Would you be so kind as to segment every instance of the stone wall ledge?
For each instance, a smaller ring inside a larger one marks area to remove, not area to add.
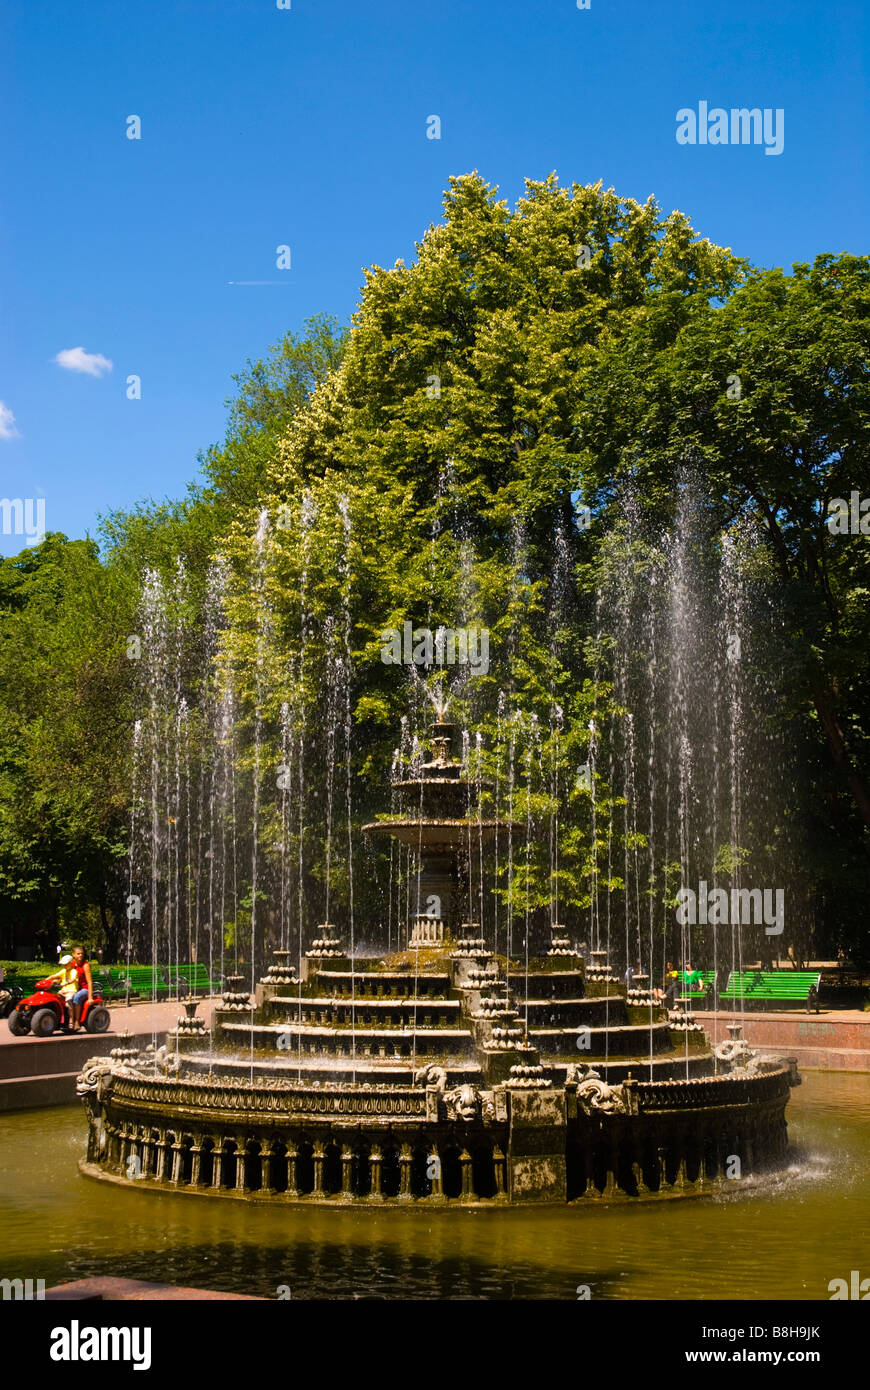
[[[719,1012],[718,1017],[718,1037],[723,1041],[727,1036],[727,1023],[742,1023],[744,1040],[764,1053],[796,1056],[799,1066],[823,1070],[870,1071],[870,1013],[851,1011],[811,1014],[781,1011],[768,1013],[750,1012],[744,1014]],[[697,1018],[711,1038],[714,1032],[714,1014],[698,1012]]]

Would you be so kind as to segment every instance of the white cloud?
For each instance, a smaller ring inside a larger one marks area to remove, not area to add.
[[[18,437],[19,433],[15,425],[15,418],[13,412],[4,402],[0,401],[0,439],[7,440]]]
[[[88,353],[83,347],[79,346],[69,349],[61,350],[54,359],[56,363],[66,370],[87,374],[98,377],[112,370],[113,364],[110,360],[98,353]]]

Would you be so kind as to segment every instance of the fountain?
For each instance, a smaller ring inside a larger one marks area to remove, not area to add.
[[[355,849],[360,814],[352,795],[364,749],[355,749],[350,503],[302,496],[294,526],[260,513],[244,565],[215,564],[208,585],[204,643],[192,628],[186,576],[146,576],[141,613],[146,648],[140,720],[134,728],[127,949],[182,975],[184,962],[208,959],[209,979],[228,970],[209,1023],[187,999],[177,1026],[143,1053],[126,1046],[86,1064],[78,1083],[89,1121],[87,1176],[147,1189],[253,1200],[404,1204],[597,1201],[709,1192],[787,1162],[785,1108],[797,1073],[789,1059],[760,1058],[732,1024],[725,1039],[714,1007],[710,1032],[679,1003],[670,1012],[652,985],[672,957],[722,969],[743,968],[743,925],[700,933],[670,917],[677,885],[741,886],[749,870],[792,882],[799,856],[779,807],[788,781],[784,749],[762,715],[775,704],[764,653],[777,634],[752,533],[710,537],[704,503],[686,486],[671,536],[645,533],[629,494],[625,530],[606,537],[588,658],[563,671],[563,683],[524,689],[519,617],[507,633],[499,678],[482,691],[475,717],[495,732],[494,782],[483,777],[482,738],[447,717],[458,687],[430,686],[412,669],[414,702],[394,757],[390,811],[361,825],[365,854]],[[573,567],[565,530],[558,531],[546,624],[551,667],[556,670],[558,633],[585,620],[560,613]],[[513,528],[511,608],[520,613],[530,567],[523,524]],[[472,541],[460,531],[460,618],[474,617]],[[296,610],[280,611],[290,563],[297,564]],[[435,709],[428,737],[416,734],[420,693]],[[390,846],[388,889],[377,854],[386,837]],[[771,859],[770,824],[783,828]]]
[[[408,803],[402,816],[385,818],[363,825],[363,831],[373,835],[388,835],[404,843],[417,852],[420,863],[416,876],[416,904],[409,944],[413,948],[440,946],[454,934],[459,923],[459,885],[461,874],[457,860],[467,845],[469,833],[480,843],[486,843],[510,827],[506,821],[468,817],[469,779],[462,775],[462,765],[453,756],[453,725],[444,718],[445,707],[441,704],[436,707],[436,718],[431,731],[432,761],[422,764],[417,777],[395,780],[394,789]],[[425,902],[428,910],[419,910]]]
[[[714,1047],[690,1013],[665,1008],[646,987],[626,991],[601,946],[583,956],[562,924],[553,922],[546,952],[520,959],[492,952],[471,913],[461,922],[460,859],[470,833],[494,841],[513,822],[487,818],[469,799],[484,788],[452,755],[452,728],[440,708],[430,735],[432,758],[397,783],[406,803],[399,814],[363,826],[369,836],[388,835],[417,850],[416,911],[408,915],[408,949],[382,958],[358,955],[333,923],[322,923],[298,970],[283,947],[251,993],[241,975],[230,976],[210,1032],[191,1004],[162,1047],[138,1053],[127,1047],[87,1062],[77,1083],[90,1123],[85,1175],[151,1190],[268,1201],[384,1204],[546,1203],[702,1193],[783,1164],[787,1149],[785,1107],[797,1074],[789,1060],[763,1060],[737,1036]]]

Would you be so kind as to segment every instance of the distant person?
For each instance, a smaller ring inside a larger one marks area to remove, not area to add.
[[[669,960],[666,964],[663,980],[663,987],[655,992],[657,998],[666,1002],[673,1002],[676,994],[679,981],[679,975],[674,967],[673,962]]]
[[[690,962],[687,961],[684,968],[684,981],[687,993],[700,992],[704,990],[704,982],[702,973],[691,966]]]
[[[629,963],[624,974],[624,982],[628,992],[632,989],[634,977],[636,972],[633,966]]]
[[[0,1017],[4,1017],[4,1007],[9,1003],[11,996],[10,991],[6,988],[4,983],[5,977],[5,973],[1,964],[0,966]]]
[[[796,955],[794,945],[789,945],[787,952],[787,958],[794,969],[798,970],[801,968],[799,960]]]
[[[93,983],[91,969],[84,950],[82,946],[75,946],[72,955],[72,963],[78,977],[78,987],[70,1002],[71,1024],[71,1032],[79,1031],[81,1018],[84,1003],[93,999]]]

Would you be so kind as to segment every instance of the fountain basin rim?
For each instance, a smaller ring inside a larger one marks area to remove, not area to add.
[[[419,791],[421,786],[429,787],[438,786],[462,787],[475,790],[482,789],[490,790],[495,786],[494,782],[486,779],[477,780],[461,776],[461,764],[440,765],[436,764],[426,764],[423,769],[424,773],[427,767],[436,767],[441,774],[449,768],[455,768],[455,776],[435,776],[423,775],[413,778],[396,780],[390,784],[393,789],[403,789]]]
[[[540,1209],[541,1203],[534,1198],[500,1197],[444,1197],[438,1200],[414,1197],[407,1201],[394,1197],[346,1197],[337,1193],[320,1196],[310,1193],[269,1193],[258,1190],[215,1189],[203,1187],[180,1186],[151,1177],[136,1179],[110,1172],[84,1158],[78,1161],[78,1171],[85,1179],[127,1188],[140,1193],[153,1193],[204,1199],[209,1202],[218,1199],[267,1207],[317,1207],[346,1213],[352,1209],[355,1216],[364,1211],[382,1220],[384,1212],[400,1212],[405,1219],[409,1213],[420,1213],[420,1219],[451,1219],[452,1214],[470,1210],[500,1214],[506,1207]],[[595,1210],[606,1203],[620,1206],[696,1200],[739,1201],[745,1195],[774,1188],[783,1179],[781,1170],[747,1175],[738,1184],[732,1179],[718,1178],[679,1189],[673,1188],[630,1196],[620,1192],[606,1198],[599,1191],[594,1197],[580,1196],[567,1199],[562,1206],[578,1212],[585,1208]]]
[[[415,820],[406,818],[377,821],[364,824],[361,831],[370,834],[387,834],[412,846],[421,842],[427,849],[443,845],[445,849],[453,849],[461,847],[465,836],[472,832],[486,839],[492,838],[501,831],[519,833],[522,828],[519,824],[498,820],[481,820],[461,818],[423,818]]]

